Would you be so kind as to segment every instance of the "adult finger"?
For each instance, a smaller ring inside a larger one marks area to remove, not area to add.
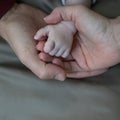
[[[70,78],[83,78],[95,76],[102,74],[108,70],[106,69],[102,69],[100,70],[88,71],[78,72],[80,71],[77,72],[67,73],[67,77]]]
[[[64,62],[65,69],[67,73],[67,77],[70,78],[82,78],[94,76],[99,75],[107,71],[107,68],[103,69],[93,70],[86,70],[81,67],[74,61],[70,61],[68,62]]]
[[[54,64],[50,63],[46,63],[42,61],[36,56],[35,57],[32,53],[32,55],[26,55],[26,57],[22,59],[21,58],[22,63],[26,66],[35,74],[41,79],[54,79],[62,81],[65,80],[66,76],[66,74],[64,70],[60,67]],[[31,63],[33,64],[30,64]]]
[[[66,20],[74,21],[74,23],[77,19],[78,15],[77,16],[78,12],[80,13],[81,11],[81,14],[84,9],[88,9],[81,5],[76,5],[74,6],[68,6],[62,7],[58,7],[53,10],[50,15],[46,16],[44,19],[46,23],[57,23],[61,21]]]

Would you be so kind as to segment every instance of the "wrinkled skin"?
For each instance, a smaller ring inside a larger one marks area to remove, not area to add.
[[[16,5],[5,15],[4,15],[0,21],[0,35],[7,41],[14,51],[22,63],[41,79],[54,79],[63,80],[66,78],[66,74],[64,70],[56,65],[50,63],[46,63],[40,60],[37,53],[35,40],[33,38],[34,35],[39,28],[44,26],[45,24],[43,20],[43,19],[46,15],[46,14],[38,9],[32,7],[24,4],[19,4],[21,5]]]
[[[64,20],[71,20],[74,22],[78,32],[74,41],[73,48],[71,52],[71,58],[75,60],[71,62],[63,62],[56,61],[51,57],[42,53],[42,54],[39,55],[41,59],[46,60],[46,57],[48,61],[50,60],[54,62],[59,65],[63,66],[64,65],[68,72],[67,73],[67,77],[78,78],[92,76],[100,74],[104,72],[110,67],[120,62],[120,55],[119,36],[116,37],[115,34],[118,33],[117,36],[119,33],[119,29],[115,27],[117,26],[120,21],[115,19],[109,19],[98,14],[89,9],[79,5],[80,6],[73,6],[61,7],[57,8],[48,16],[44,19],[47,23],[53,24],[58,23]],[[43,49],[37,48],[41,50]]]

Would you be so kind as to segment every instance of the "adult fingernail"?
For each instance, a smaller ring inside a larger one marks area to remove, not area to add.
[[[47,22],[51,21],[51,17],[52,19],[51,15],[49,15],[43,18],[45,22]]]
[[[66,80],[64,79],[66,78],[61,75],[57,75],[55,78],[57,80],[62,81]]]

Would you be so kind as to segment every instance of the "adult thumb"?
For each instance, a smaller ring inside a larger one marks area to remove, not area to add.
[[[66,6],[58,7],[53,10],[50,15],[46,16],[44,19],[46,23],[48,23],[55,24],[60,22],[64,20],[67,21],[74,21],[75,22],[77,16],[76,16],[78,12],[78,10],[79,12],[81,8],[79,8],[83,6],[79,6],[77,5],[75,6]]]

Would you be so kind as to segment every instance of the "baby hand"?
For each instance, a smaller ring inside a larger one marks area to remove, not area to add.
[[[44,52],[45,52],[51,55],[52,56],[54,56],[66,58],[69,54],[72,46],[73,38],[74,35],[72,34],[74,33],[73,30],[71,22],[70,23],[68,22],[63,23],[65,24],[61,23],[54,25],[49,25],[45,27],[40,29],[36,34],[34,38],[38,40],[44,40],[44,38],[47,38],[47,40],[44,47]],[[69,26],[71,27],[68,27]]]

